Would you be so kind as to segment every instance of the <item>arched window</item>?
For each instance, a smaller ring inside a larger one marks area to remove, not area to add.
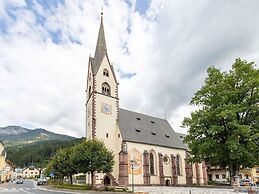
[[[91,86],[89,86],[89,99],[91,95],[92,90],[91,92]]]
[[[110,96],[111,91],[110,90],[110,85],[109,87],[108,83],[103,83],[102,86],[102,93],[106,95]]]
[[[107,69],[104,69],[103,71],[103,75],[109,77],[109,73]]]
[[[177,175],[180,175],[181,173],[181,160],[179,155],[177,155],[176,158],[176,167]]]
[[[155,175],[155,171],[154,168],[155,170],[154,165],[155,165],[154,162],[155,164],[154,158],[154,154],[152,153],[150,153],[150,175]]]

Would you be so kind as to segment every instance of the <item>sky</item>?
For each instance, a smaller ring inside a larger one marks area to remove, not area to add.
[[[195,0],[95,0],[0,0],[0,127],[11,125],[18,125],[29,128],[42,128],[54,132],[79,137],[85,136],[85,105],[88,58],[94,55],[100,21],[100,15],[102,8],[104,13],[104,27],[109,58],[114,67],[119,86],[120,107],[134,111],[162,118],[166,118],[176,132],[187,133],[188,129],[180,127],[184,117],[189,117],[191,112],[196,108],[188,105],[195,92],[201,88],[205,80],[207,68],[213,66],[224,71],[229,71],[236,58],[258,63],[259,59],[259,1],[255,0]]]

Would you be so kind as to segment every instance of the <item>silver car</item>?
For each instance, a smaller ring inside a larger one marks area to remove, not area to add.
[[[16,180],[16,184],[23,184],[23,179],[20,178]]]

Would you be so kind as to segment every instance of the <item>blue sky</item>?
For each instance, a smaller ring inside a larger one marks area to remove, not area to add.
[[[136,6],[135,10],[138,12],[140,13],[138,14],[145,15],[150,6],[151,2],[151,0],[137,0],[136,2]]]
[[[85,92],[88,57],[94,54],[100,20],[101,6],[104,12],[104,25],[109,58],[114,67],[119,84],[120,107],[162,118],[166,115],[167,119],[176,131],[186,133],[187,129],[181,129],[181,121],[194,109],[188,105],[192,96],[202,85],[206,76],[206,69],[213,65],[225,71],[230,69],[233,62],[237,57],[258,63],[259,57],[259,28],[257,24],[259,20],[258,1],[252,0],[208,1],[198,0],[194,2],[190,0],[123,0],[119,1],[79,0],[1,0],[0,5],[0,82],[5,84],[0,84],[0,120],[2,126],[13,125],[19,125],[32,128],[43,128],[52,131],[80,137],[85,135]]]

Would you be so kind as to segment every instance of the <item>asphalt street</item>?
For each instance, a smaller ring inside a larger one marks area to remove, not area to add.
[[[46,188],[41,186],[37,186],[36,182],[32,180],[27,180],[25,179],[23,184],[16,184],[16,182],[12,182],[1,184],[0,185],[0,194],[23,194],[21,193],[28,194],[58,194],[62,193],[67,194],[80,194],[82,193],[87,194],[88,192],[82,192],[74,191],[76,192],[70,191],[63,191],[59,190],[55,191],[55,190],[46,189]],[[92,194],[92,192],[89,192],[90,193]]]

